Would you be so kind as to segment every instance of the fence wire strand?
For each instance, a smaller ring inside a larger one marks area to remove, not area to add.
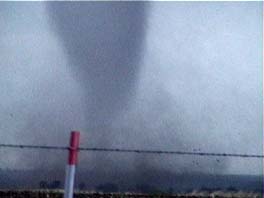
[[[132,149],[112,148],[105,148],[85,147],[79,147],[78,150],[81,151],[85,151],[106,152],[119,152],[128,153],[149,154],[155,154],[162,155],[160,154],[175,155],[194,155],[199,156],[220,157],[230,157],[249,158],[264,158],[264,155],[250,154],[229,153],[225,153],[205,152],[198,152],[178,151],[174,151],[154,150],[148,150]],[[57,150],[68,150],[72,149],[70,147],[60,146],[54,146],[34,145],[28,145],[8,144],[0,144],[0,148],[3,147],[7,148],[28,149],[36,149]]]

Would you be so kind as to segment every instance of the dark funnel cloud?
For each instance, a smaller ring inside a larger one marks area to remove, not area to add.
[[[46,5],[49,16],[49,22],[55,33],[62,43],[69,62],[70,68],[76,80],[80,85],[84,93],[85,101],[84,101],[86,129],[89,137],[84,142],[91,145],[103,147],[108,146],[115,146],[113,143],[116,138],[116,131],[111,126],[112,121],[123,111],[128,108],[130,101],[135,97],[141,60],[145,41],[146,21],[147,17],[148,5],[143,2],[106,2],[102,3],[94,2],[50,2]],[[116,156],[110,160],[94,153],[93,163],[96,164],[93,170],[97,172],[103,171],[106,164],[110,168],[106,169],[118,173],[118,168],[116,169],[114,163]]]
[[[118,112],[126,106],[129,100],[133,95],[137,80],[139,71],[139,64],[144,42],[146,14],[147,9],[145,3],[131,2],[106,2],[102,3],[94,2],[50,2],[47,6],[49,14],[49,20],[62,43],[63,43],[70,65],[72,71],[77,80],[86,91],[87,113],[87,123],[91,126],[101,126],[108,125]]]

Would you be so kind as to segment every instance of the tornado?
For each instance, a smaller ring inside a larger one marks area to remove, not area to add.
[[[147,11],[148,9],[146,3],[142,2],[105,2],[101,3],[97,2],[48,2],[46,6],[49,22],[54,32],[62,43],[69,64],[69,68],[74,77],[81,87],[85,96],[84,107],[86,127],[87,140],[84,140],[84,145],[92,145],[101,147],[104,146],[111,146],[115,132],[111,127],[111,124],[121,111],[129,107],[130,101],[135,97],[140,70],[140,64],[144,48]],[[112,162],[109,164],[107,159],[94,153],[92,162],[95,164],[94,172],[99,172],[103,170],[107,163],[109,168],[114,166]]]
[[[102,3],[94,2],[49,2],[47,6],[49,16],[49,20],[54,30],[62,42],[70,64],[70,68],[77,80],[84,89],[86,93],[87,121],[88,125],[93,127],[109,125],[119,111],[126,106],[128,102],[135,92],[136,83],[140,69],[139,65],[144,43],[144,29],[146,13],[146,8],[145,3],[133,2],[106,2]]]

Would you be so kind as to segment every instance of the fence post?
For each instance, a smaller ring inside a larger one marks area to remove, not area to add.
[[[70,140],[70,144],[68,158],[68,163],[66,167],[66,174],[64,190],[64,198],[73,198],[74,179],[75,175],[75,170],[77,162],[78,157],[78,153],[79,143],[80,132],[76,131],[72,131],[71,134]]]

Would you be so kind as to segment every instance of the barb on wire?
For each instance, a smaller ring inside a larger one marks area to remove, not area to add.
[[[104,148],[84,147],[79,147],[78,151],[88,151],[109,152],[119,152],[132,153],[153,154],[161,154],[182,155],[194,155],[201,156],[230,157],[251,158],[264,158],[264,155],[250,154],[246,154],[228,153],[200,152],[177,151],[148,150],[132,149],[112,148]],[[36,149],[57,150],[67,150],[71,149],[69,147],[61,146],[51,146],[31,145],[25,145],[5,144],[0,144],[0,147],[24,149]]]

